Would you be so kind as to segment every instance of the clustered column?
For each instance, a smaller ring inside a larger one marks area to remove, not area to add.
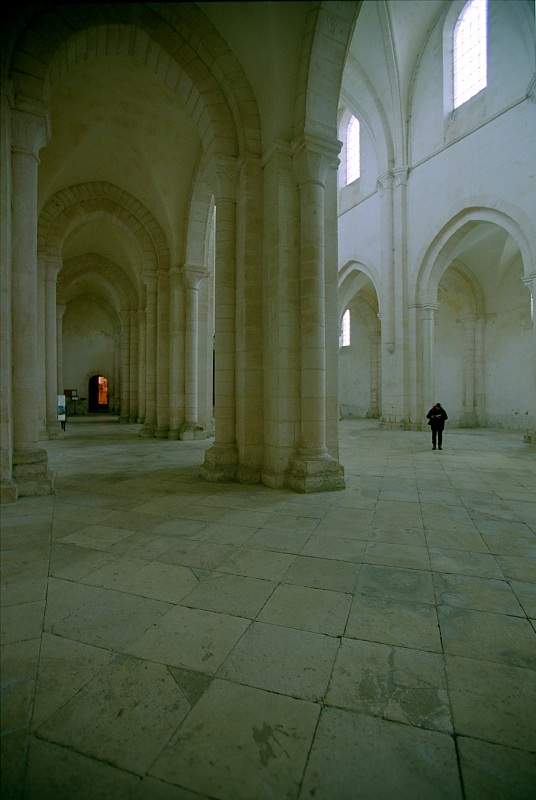
[[[532,377],[532,405],[530,409],[530,415],[529,426],[525,434],[525,441],[536,445],[536,273],[533,273],[522,280],[530,291],[530,304],[532,331],[532,339],[533,343],[532,350],[532,358],[529,367]]]
[[[183,276],[186,289],[186,317],[185,340],[185,420],[181,430],[181,440],[196,438],[196,434],[203,434],[198,424],[198,350],[199,328],[199,283],[208,276],[208,272],[204,267],[186,266],[183,269]]]
[[[289,481],[291,487],[299,491],[344,488],[343,470],[336,460],[329,456],[326,445],[326,330],[325,255],[325,220],[324,197],[326,175],[329,164],[339,151],[333,152],[315,140],[301,140],[295,148],[294,161],[298,179],[300,199],[300,305],[301,327],[300,406],[301,417],[300,428],[300,444],[291,466]]]
[[[438,307],[436,304],[426,304],[421,307],[422,342],[423,348],[423,389],[424,413],[435,401],[435,367],[434,350],[435,328],[435,313]]]
[[[47,140],[46,121],[44,117],[13,109],[12,116],[12,320],[13,350],[13,438],[14,442],[13,473],[19,496],[27,494],[50,494],[54,486],[47,470],[47,452],[38,446],[38,407],[36,401],[39,395],[37,336],[38,307],[37,302],[37,221],[38,153]]]
[[[235,479],[237,464],[235,376],[235,291],[236,269],[236,195],[237,166],[234,159],[219,159],[215,166],[218,189],[216,199],[215,290],[215,443],[206,453],[202,473],[207,480],[215,481]]]
[[[156,344],[157,282],[155,273],[146,273],[144,277],[146,288],[146,322],[145,326],[146,340],[145,363],[145,420],[142,435],[152,437],[155,431],[156,419]]]
[[[50,261],[45,264],[46,275],[45,294],[45,331],[46,353],[46,423],[47,433],[50,438],[57,438],[62,435],[61,427],[57,419],[58,371],[57,304],[57,279],[61,266],[61,261]]]
[[[130,350],[130,312],[127,308],[120,312],[121,326],[121,336],[120,340],[121,358],[121,389],[120,412],[120,421],[125,423],[129,421],[130,409],[130,376],[129,372]]]
[[[138,309],[137,315],[138,333],[138,411],[137,422],[143,424],[145,417],[145,358],[146,340],[145,313],[145,309]]]
[[[137,420],[138,404],[138,315],[136,309],[130,309],[130,316],[129,358],[129,422],[134,424]]]
[[[179,267],[173,267],[170,271],[170,307],[169,312],[170,316],[169,339],[169,378],[170,414],[168,438],[174,440],[180,438],[180,432],[184,419],[184,402],[183,387],[184,383],[183,360],[183,319],[182,284],[181,271]]]

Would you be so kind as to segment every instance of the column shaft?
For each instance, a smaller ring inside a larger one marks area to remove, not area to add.
[[[156,377],[157,392],[156,401],[156,437],[161,438],[167,438],[169,431],[169,272],[160,269],[158,276],[157,303],[158,310],[157,319],[157,353],[156,364],[157,368]]]
[[[170,418],[168,439],[178,439],[180,435],[180,430],[184,420],[184,337],[183,304],[182,297],[183,293],[181,273],[179,267],[175,267],[170,270],[170,302],[169,372]]]
[[[130,394],[129,411],[129,423],[136,423],[138,412],[138,317],[137,310],[133,309],[130,312],[130,330],[129,353],[129,390]]]
[[[146,341],[145,364],[145,419],[142,434],[146,436],[154,436],[156,421],[156,331],[157,291],[155,274],[148,274],[145,276],[146,292]]]
[[[46,371],[46,415],[47,433],[50,438],[58,438],[61,434],[61,427],[57,418],[57,372],[58,368],[57,361],[57,304],[56,300],[57,280],[59,265],[48,263],[46,267],[46,306],[45,313]]]
[[[121,353],[121,387],[120,418],[120,422],[128,422],[130,414],[130,323],[130,312],[127,310],[121,312],[121,337],[120,341]]]
[[[435,364],[434,355],[435,333],[435,312],[438,306],[432,305],[422,306],[421,314],[423,353],[423,400],[424,414],[436,402],[435,393]]]
[[[143,424],[145,419],[146,388],[145,381],[146,357],[146,333],[145,310],[139,309],[137,313],[138,317],[138,413],[137,422]]]

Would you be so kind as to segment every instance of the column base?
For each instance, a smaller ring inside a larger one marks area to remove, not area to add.
[[[478,420],[476,415],[474,411],[463,411],[457,427],[468,428],[478,427]]]
[[[13,456],[13,479],[16,485],[18,496],[41,496],[54,494],[54,475],[47,470],[47,454],[45,450],[36,448],[25,450],[15,450]]]
[[[215,444],[205,452],[205,460],[199,473],[201,477],[210,482],[226,482],[235,480],[237,474],[238,460],[237,449],[235,445],[219,445]]]
[[[144,424],[145,420],[145,418],[141,416],[139,416],[136,420],[137,424]]]
[[[241,483],[250,484],[254,484],[261,483],[261,470],[258,468],[240,464],[237,469],[237,480]]]
[[[160,439],[168,439],[169,427],[165,426],[167,427],[161,427],[156,429],[154,433],[155,438]]]
[[[168,437],[166,437],[170,440],[179,440],[180,438],[180,429],[176,428],[170,428],[168,432]]]
[[[128,424],[129,422],[129,417],[125,415],[120,415],[119,418],[119,422],[122,424]]]
[[[145,422],[143,427],[141,431],[139,433],[140,436],[146,438],[153,438],[155,433],[155,430],[153,425],[149,423]]]
[[[303,493],[338,490],[345,488],[344,467],[329,455],[321,457],[311,458],[304,457],[299,454],[292,460],[286,483],[288,487]]]
[[[16,502],[18,496],[17,487],[15,483],[11,479],[7,479],[0,482],[0,505],[8,504]]]
[[[386,429],[397,429],[395,430],[407,429],[408,422],[404,420],[390,417],[382,417],[380,420],[380,427]]]
[[[536,445],[536,428],[532,429],[528,429],[525,433],[523,439],[524,442],[529,444]]]
[[[134,416],[130,416],[128,419],[129,424],[135,424],[137,420],[138,419]]]
[[[47,432],[48,439],[58,439],[64,437],[64,433],[59,422],[47,424],[46,432]]]
[[[185,423],[180,427],[179,438],[184,441],[191,440],[199,440],[208,438],[208,433],[202,426],[196,423]]]

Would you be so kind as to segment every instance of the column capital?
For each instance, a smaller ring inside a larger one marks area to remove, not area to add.
[[[524,283],[534,296],[536,292],[536,272],[526,276],[522,277],[522,282]]]
[[[336,168],[339,163],[338,155],[342,146],[340,141],[310,134],[306,134],[292,141],[292,151],[293,163],[297,179],[300,185],[307,183],[315,183],[325,186],[327,172],[330,167]]]
[[[390,171],[388,171],[382,175],[378,177],[376,187],[378,192],[382,193],[389,189],[393,188],[393,173]]]
[[[395,188],[396,187],[406,186],[409,173],[409,169],[406,164],[403,166],[392,170],[392,174]]]
[[[56,283],[58,278],[59,273],[61,270],[63,265],[61,259],[55,258],[47,258],[45,262],[45,270],[46,280],[52,282]]]
[[[183,279],[187,287],[191,289],[197,289],[201,280],[207,278],[209,274],[208,270],[206,267],[194,265],[189,265],[185,264],[182,269],[182,273]]]
[[[280,162],[287,163],[292,159],[292,148],[289,142],[287,142],[281,139],[277,139],[269,148],[262,159],[262,167],[264,168],[272,159]]]
[[[13,153],[20,153],[31,156],[38,161],[38,156],[40,149],[46,145],[50,138],[50,124],[48,115],[34,113],[14,108],[11,111],[11,148]]]

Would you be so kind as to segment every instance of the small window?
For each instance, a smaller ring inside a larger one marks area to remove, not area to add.
[[[341,329],[339,339],[339,347],[345,347],[350,345],[350,310],[346,309],[343,315],[341,325]]]
[[[359,120],[353,115],[351,115],[346,130],[346,184],[352,183],[360,177],[360,127]]]
[[[465,5],[455,25],[453,35],[453,105],[456,109],[487,86],[487,0],[469,0]]]

